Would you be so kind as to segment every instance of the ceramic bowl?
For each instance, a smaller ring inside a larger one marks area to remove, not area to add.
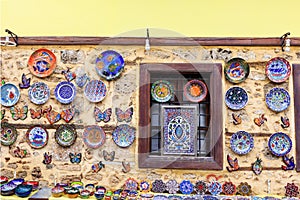
[[[94,195],[97,200],[102,200],[104,197],[105,193],[104,193],[100,190],[96,190],[98,191],[94,192]]]
[[[85,190],[88,190],[89,191],[91,196],[93,196],[95,191],[95,185],[93,184],[89,184],[85,185]]]
[[[1,185],[0,189],[1,193],[1,195],[5,196],[9,196],[14,194],[15,192],[15,188],[18,186],[13,183],[7,183],[2,185]]]
[[[32,185],[25,185],[21,184],[17,186],[15,190],[15,194],[20,197],[25,197],[29,196],[32,191],[33,187]]]
[[[0,184],[4,184],[8,182],[8,178],[5,176],[0,176]]]
[[[59,186],[55,186],[55,187],[51,189],[52,196],[55,197],[60,197],[64,195],[64,193],[65,189],[63,187]]]
[[[64,194],[67,194],[67,191],[73,188],[74,187],[68,186],[63,187],[64,189]]]
[[[26,185],[32,185],[33,186],[33,190],[37,190],[39,185],[39,182],[37,181],[26,181],[21,184]]]
[[[78,197],[80,192],[79,193],[79,189],[72,187],[72,188],[66,191],[68,198],[77,198]]]
[[[90,195],[91,194],[89,190],[82,190],[80,193],[80,198],[84,199],[88,199]]]
[[[24,179],[22,178],[18,178],[14,179],[8,182],[13,183],[16,185],[19,185],[23,183],[24,181]]]
[[[106,192],[106,188],[102,186],[96,186],[96,190],[98,193],[102,193],[105,194]]]

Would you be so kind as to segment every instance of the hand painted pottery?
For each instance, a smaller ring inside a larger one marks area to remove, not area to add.
[[[118,126],[113,130],[112,135],[113,141],[120,147],[128,147],[134,142],[135,138],[136,129],[135,128],[130,126],[126,124],[122,124]]]
[[[22,178],[16,178],[10,181],[8,182],[10,183],[14,183],[12,184],[18,185],[22,184],[25,180]]]
[[[76,89],[73,83],[66,81],[62,81],[64,82],[60,82],[56,87],[54,91],[55,96],[58,101],[63,104],[67,104],[71,103],[74,99],[76,95]]]
[[[169,194],[176,194],[179,190],[179,185],[176,180],[172,179],[174,180],[169,180],[166,184],[166,190],[167,190]]]
[[[248,101],[248,95],[246,91],[243,88],[235,86],[228,89],[225,95],[225,102],[228,107],[233,110],[239,110],[245,107]]]
[[[80,197],[83,199],[88,199],[90,197],[91,193],[89,190],[81,190],[80,193]]]
[[[1,105],[4,106],[9,107],[15,105],[18,101],[20,97],[20,92],[16,85],[9,83],[3,84],[5,85],[0,86],[1,94]]]
[[[153,200],[168,200],[168,196],[159,194],[160,195],[154,195]]]
[[[32,190],[37,190],[38,189],[39,183],[38,181],[26,181],[21,184],[26,185],[32,185],[33,189],[32,187]]]
[[[234,195],[236,192],[236,186],[231,182],[225,182],[224,184],[223,182],[222,189],[223,193],[226,195]]]
[[[237,191],[240,195],[247,196],[251,195],[252,192],[251,187],[247,182],[242,182],[238,185],[237,190]]]
[[[271,111],[280,112],[286,110],[290,104],[290,96],[288,92],[284,89],[275,87],[276,88],[272,88],[266,95],[266,103],[269,109],[273,110]]]
[[[194,185],[188,180],[183,180],[180,184],[179,186],[180,188],[181,193],[184,194],[190,194],[192,193],[194,189]]]
[[[291,71],[291,68],[289,63],[286,59],[279,57],[275,57],[268,61],[265,70],[265,72],[267,76],[272,82],[279,83],[286,81],[290,75]]]
[[[0,191],[2,196],[9,196],[14,194],[15,192],[15,188],[18,186],[12,182],[7,182],[9,183],[6,183],[0,186]]]
[[[32,127],[27,131],[26,135],[26,139],[29,145],[33,148],[38,149],[42,148],[47,145],[48,139],[48,134],[47,130],[42,127],[38,125],[33,127]]]
[[[185,84],[184,89],[184,94],[187,99],[192,102],[201,102],[207,95],[208,91],[205,83],[199,80],[195,80],[197,79],[193,80],[192,80]]]
[[[133,178],[129,178],[125,181],[124,188],[122,189],[127,190],[137,190],[138,186],[138,182],[134,179]]]
[[[120,75],[124,68],[124,60],[122,56],[118,53],[117,52],[112,50],[108,50],[101,53],[96,59],[96,64],[95,68],[98,74],[99,75],[107,80],[111,80],[116,78]]]
[[[29,89],[28,92],[29,99],[30,99],[32,103],[39,105],[46,103],[50,97],[50,90],[47,84],[46,84],[42,82],[37,82],[33,84],[32,84]]]
[[[174,195],[169,195],[168,198],[168,200],[182,200],[187,198],[182,197],[184,196]]]
[[[41,78],[46,77],[51,75],[56,67],[56,58],[54,54],[50,50],[46,49],[38,49],[40,50],[36,50],[30,57],[28,61],[28,67],[31,73],[36,76]]]
[[[151,92],[152,98],[158,102],[166,102],[170,100],[173,96],[174,95],[174,91],[173,87],[170,82],[169,82],[165,80],[158,80],[153,83],[151,87]]]
[[[0,185],[4,184],[8,182],[8,178],[5,176],[0,176]]]
[[[161,180],[155,180],[152,184],[152,191],[155,193],[162,193],[166,190],[166,186],[164,182]]]
[[[88,74],[85,74],[81,76],[76,76],[75,83],[76,83],[78,87],[82,88],[86,83],[89,79],[90,81],[90,78],[86,75]]]
[[[225,76],[228,81],[232,83],[240,83],[244,81],[245,81],[249,74],[250,70],[248,63],[243,59],[241,58],[231,58],[226,64],[224,70]]]
[[[16,140],[18,135],[17,132],[16,128],[14,126],[7,123],[2,123],[1,126],[1,144],[5,146],[9,146],[13,144]]]
[[[252,135],[247,132],[243,131],[239,131],[235,133],[231,136],[230,143],[230,145],[233,152],[238,153],[236,154],[244,155],[251,151],[254,146],[254,140],[252,136]]]
[[[147,181],[144,180],[139,183],[139,188],[141,192],[149,192],[151,189],[151,183],[150,183]]]
[[[215,181],[211,182],[208,186],[208,190],[211,194],[215,196],[220,194],[222,191],[222,186],[219,182]]]
[[[63,147],[68,147],[72,146],[75,142],[77,137],[77,133],[75,127],[71,125],[65,124],[61,124],[57,129],[55,133],[55,140],[57,143],[58,144]]]
[[[299,188],[296,184],[295,186],[295,183],[287,183],[287,185],[285,187],[285,196],[289,197],[297,197],[299,194]],[[292,198],[288,198],[290,199]],[[294,199],[296,200],[296,198]]]
[[[106,134],[105,133],[101,127],[96,125],[93,125],[86,127],[83,133],[83,140],[86,146],[87,146],[94,149],[101,147],[105,142],[106,138]]]
[[[107,93],[107,89],[105,83],[100,80],[93,80],[89,82],[88,82],[86,86],[85,87],[84,94],[89,101],[94,102],[98,102],[102,101],[105,97]]]
[[[292,147],[292,142],[289,136],[288,135],[281,132],[278,132],[271,135],[268,141],[268,146],[270,150],[272,153],[273,154],[277,156],[284,156],[289,153]]]
[[[206,183],[203,181],[197,181],[195,184],[194,189],[196,193],[202,195],[206,193],[207,187]]]
[[[72,187],[72,188],[66,191],[67,195],[67,197],[72,198],[77,198],[78,197],[80,192],[79,193],[79,189]]]
[[[55,187],[51,189],[52,196],[56,198],[63,196],[64,194],[65,189],[63,187],[59,186],[55,186]]]

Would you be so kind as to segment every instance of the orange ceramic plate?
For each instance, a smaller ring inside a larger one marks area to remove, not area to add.
[[[56,66],[56,58],[54,54],[50,50],[46,49],[38,49],[31,55],[28,61],[28,67],[31,73],[36,76],[41,78],[49,76],[52,74]]]
[[[192,102],[199,102],[205,99],[206,96],[208,92],[207,88],[205,83],[199,80],[194,79],[194,80],[189,81],[184,87],[184,94],[187,99]]]

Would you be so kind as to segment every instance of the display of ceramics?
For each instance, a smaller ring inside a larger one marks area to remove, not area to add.
[[[196,193],[202,195],[206,193],[207,187],[206,183],[203,181],[197,181],[194,186],[194,189]]]
[[[162,193],[166,190],[166,186],[164,182],[161,180],[157,180],[159,179],[155,180],[156,181],[152,182],[152,191],[156,193]]]
[[[248,101],[248,95],[246,91],[243,88],[235,86],[228,89],[225,95],[225,102],[228,107],[233,110],[239,110],[245,107]]]
[[[83,140],[86,146],[87,146],[90,148],[91,148],[95,149],[100,147],[104,144],[106,139],[106,135],[103,129],[99,126],[95,125],[92,125],[85,128],[83,134]]]
[[[289,153],[292,147],[292,142],[290,138],[287,134],[280,132],[278,132],[271,135],[268,141],[268,145],[269,149],[272,153],[273,154],[277,156],[284,156]]]
[[[7,83],[0,86],[1,94],[1,105],[7,107],[9,107],[15,105],[18,101],[20,97],[20,92],[16,85],[9,83]]]
[[[271,111],[280,112],[286,110],[290,104],[290,96],[288,92],[284,89],[275,87],[276,88],[272,88],[266,95],[266,103],[269,109],[273,110]]]
[[[208,185],[208,190],[211,194],[215,196],[220,194],[222,191],[222,187],[221,183],[217,182],[218,181],[212,181],[214,182],[210,182]]]
[[[84,94],[89,101],[94,102],[98,102],[102,101],[105,97],[107,93],[107,89],[105,83],[100,80],[93,80],[89,82],[88,82],[85,87]]]
[[[180,190],[182,194],[190,194],[192,193],[194,189],[194,185],[188,180],[183,180],[179,185]]]
[[[9,196],[14,194],[15,193],[15,189],[17,186],[17,185],[11,182],[7,182],[9,183],[6,183],[0,186],[0,191],[2,196]]]
[[[39,49],[34,52],[33,52],[28,61],[28,67],[31,73],[36,76],[41,78],[46,77],[51,75],[56,67],[56,58],[54,54],[50,50],[41,48],[43,49]]]
[[[169,194],[176,194],[179,190],[179,185],[177,181],[173,179],[174,180],[168,180],[170,181],[166,182],[166,192],[167,190]]]
[[[13,144],[16,140],[18,136],[17,130],[16,129],[13,125],[6,123],[1,123],[1,144],[5,146],[9,146]]]
[[[26,139],[29,145],[33,148],[38,149],[42,148],[47,145],[48,139],[48,133],[46,129],[41,126],[37,125],[35,126],[30,128],[26,133]]]
[[[230,140],[230,144],[232,151],[238,154],[242,155],[246,154],[252,150],[254,146],[254,140],[252,136],[252,135],[245,131],[238,131],[232,135]]]
[[[113,141],[120,147],[128,147],[134,142],[135,138],[136,129],[135,128],[130,126],[126,124],[122,124],[120,125],[119,125],[113,130],[112,135]]]
[[[174,89],[170,82],[165,80],[158,80],[153,83],[151,87],[151,92],[152,98],[158,102],[166,102],[170,100],[173,97],[174,93]]]
[[[184,94],[187,99],[192,102],[200,102],[205,99],[206,95],[207,97],[208,90],[206,84],[202,81],[194,79],[185,84],[184,89]]]
[[[55,96],[58,101],[63,104],[67,104],[71,103],[74,99],[76,95],[76,89],[73,83],[66,81],[62,81],[64,82],[60,82],[56,87],[54,91]]]
[[[31,85],[28,91],[28,95],[30,100],[32,103],[40,105],[46,103],[50,97],[50,90],[47,84],[46,84],[42,82],[36,82]]]
[[[279,83],[286,81],[290,75],[291,71],[291,67],[289,63],[286,59],[279,57],[275,57],[268,61],[265,70],[265,72],[267,76],[272,82]]]
[[[32,187],[32,190],[37,190],[39,185],[39,181],[26,181],[21,184],[26,185],[32,185],[33,189]]]
[[[71,125],[65,124],[61,124],[56,130],[54,137],[55,137],[55,141],[58,142],[56,143],[63,147],[68,147],[72,146],[75,142],[77,137],[77,133],[75,128],[76,127]]]
[[[108,50],[103,52],[96,58],[96,64],[95,68],[98,74],[99,75],[107,80],[111,80],[117,78],[121,73],[124,69],[124,65],[125,65],[123,57],[117,52],[112,50]]]
[[[240,83],[246,80],[250,72],[250,68],[248,64],[244,59],[240,58],[233,58],[226,62],[224,69],[225,76],[228,81],[232,83]]]

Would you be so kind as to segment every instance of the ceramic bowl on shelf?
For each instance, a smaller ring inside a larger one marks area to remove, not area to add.
[[[0,176],[0,183],[1,185],[7,183],[8,181],[8,177],[4,176]]]
[[[32,185],[33,187],[32,191],[33,190],[37,190],[39,185],[39,182],[37,181],[26,181],[21,184],[26,185]]]
[[[8,182],[10,183],[14,183],[12,184],[18,185],[22,184],[24,181],[24,179],[22,178],[16,178],[10,181]]]
[[[17,185],[11,182],[7,182],[9,183],[6,183],[2,185],[1,184],[0,191],[2,196],[9,196],[14,194],[15,193],[15,189],[17,186]]]
[[[51,189],[52,196],[58,198],[56,197],[60,197],[64,195],[64,193],[65,189],[61,186],[58,185],[56,186],[55,187]]]
[[[17,186],[15,190],[15,194],[19,197],[28,197],[32,191],[33,187],[32,185],[25,185],[21,184]]]
[[[80,198],[84,199],[88,199],[90,196],[91,192],[88,190],[81,190],[80,194]]]
[[[72,187],[72,188],[66,191],[68,198],[77,198],[79,195],[80,194],[79,189]]]

